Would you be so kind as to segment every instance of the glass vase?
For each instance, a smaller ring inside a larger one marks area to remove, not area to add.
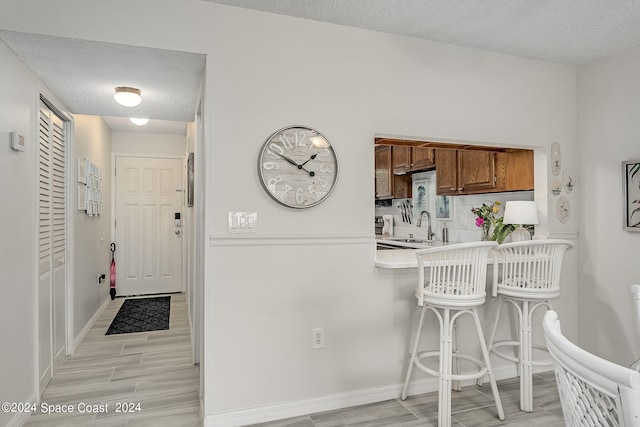
[[[486,224],[482,226],[482,230],[481,241],[488,241],[492,240],[490,234],[490,226],[487,224]]]

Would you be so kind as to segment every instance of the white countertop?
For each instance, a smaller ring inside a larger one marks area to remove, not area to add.
[[[406,268],[418,268],[418,262],[415,253],[416,249],[391,249],[389,250],[377,250],[376,255],[375,266],[381,268],[395,269]]]
[[[375,266],[379,268],[393,269],[416,268],[418,267],[418,262],[415,254],[416,248],[408,248],[406,249],[390,249],[376,250]],[[454,244],[454,242],[445,243],[438,241],[424,247],[434,247],[452,244]],[[491,264],[495,261],[501,262],[490,254],[488,258],[488,263]]]
[[[376,238],[376,242],[378,243],[401,247],[404,247],[412,249],[418,249],[434,247],[440,246],[453,243],[453,242],[444,243],[441,241],[433,240],[429,241],[420,239],[414,239],[407,237],[401,237],[395,236],[385,237],[377,235]]]
[[[414,250],[419,249],[437,247],[454,243],[452,242],[445,243],[441,241],[426,241],[412,238],[410,242],[404,241],[410,237],[391,236],[391,237],[376,236],[376,242],[407,249],[385,249],[376,251],[376,259],[375,263],[376,267],[385,268],[417,268],[418,265]]]

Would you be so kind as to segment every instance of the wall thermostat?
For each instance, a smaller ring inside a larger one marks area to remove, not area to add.
[[[25,151],[25,137],[17,132],[13,131],[15,132],[11,132],[11,148],[16,151]]]

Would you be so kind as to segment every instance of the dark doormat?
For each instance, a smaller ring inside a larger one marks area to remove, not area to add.
[[[119,334],[141,332],[169,329],[170,300],[170,296],[134,299],[126,299],[109,327],[105,335]]]

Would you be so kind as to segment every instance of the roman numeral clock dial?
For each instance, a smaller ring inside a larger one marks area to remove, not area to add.
[[[277,131],[268,138],[261,148],[258,164],[259,177],[263,187],[270,196],[279,203],[285,206],[295,208],[306,208],[314,206],[322,202],[330,195],[336,184],[338,172],[338,164],[336,155],[333,148],[327,139],[315,129],[303,126],[290,126]]]

